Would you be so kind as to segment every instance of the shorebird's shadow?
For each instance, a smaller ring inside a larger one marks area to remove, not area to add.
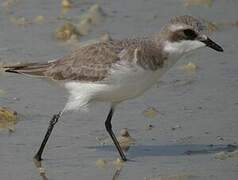
[[[204,154],[208,154],[215,153],[223,151],[227,152],[231,152],[237,149],[238,149],[238,146],[229,144],[227,145],[222,144],[216,145],[196,144],[187,144],[183,145],[137,145],[131,146],[127,153],[128,153],[131,158],[135,157],[150,156],[176,156],[189,155]],[[116,151],[115,147],[112,145],[104,145],[102,146],[87,147],[90,148],[94,148],[101,151],[112,152]]]

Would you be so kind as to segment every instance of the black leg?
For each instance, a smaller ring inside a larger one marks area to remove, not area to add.
[[[112,139],[121,157],[121,158],[123,161],[127,161],[126,157],[123,152],[121,147],[120,146],[118,141],[115,136],[115,135],[112,130],[111,120],[113,115],[114,109],[111,107],[110,111],[105,122],[105,126],[107,131]]]
[[[46,144],[50,136],[54,126],[58,121],[61,115],[61,112],[58,112],[60,113],[54,115],[50,121],[49,124],[47,131],[44,138],[38,151],[34,157],[37,161],[41,161],[42,159],[42,154],[44,150]]]

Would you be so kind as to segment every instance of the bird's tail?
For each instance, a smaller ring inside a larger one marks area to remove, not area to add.
[[[1,67],[3,70],[3,71],[11,73],[26,74],[36,76],[44,76],[45,73],[51,65],[51,63],[49,62],[45,63],[29,63],[13,65],[4,65]]]

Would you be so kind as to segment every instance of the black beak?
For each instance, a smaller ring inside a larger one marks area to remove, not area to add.
[[[217,44],[209,38],[208,37],[204,40],[202,40],[200,41],[206,44],[206,46],[207,46],[217,51],[222,52],[224,51],[222,47]]]

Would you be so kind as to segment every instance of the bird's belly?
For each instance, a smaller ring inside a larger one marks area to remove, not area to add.
[[[154,85],[157,80],[158,79],[153,76],[149,76],[147,75],[142,78],[138,77],[137,79],[130,79],[132,80],[127,79],[127,82],[117,82],[119,83],[105,85],[105,88],[100,92],[96,95],[95,100],[100,101],[119,102],[129,99],[134,98],[141,95],[142,94],[153,85]]]
[[[70,94],[69,100],[66,105],[65,110],[73,110],[85,108],[90,102],[97,101],[110,102],[114,103],[118,103],[125,100],[134,98],[142,94],[153,85],[155,84],[161,75],[161,71],[156,72],[148,71],[142,71],[134,73],[126,73],[122,75],[114,74],[108,81],[102,82],[70,82],[65,84],[66,88],[69,90]]]

